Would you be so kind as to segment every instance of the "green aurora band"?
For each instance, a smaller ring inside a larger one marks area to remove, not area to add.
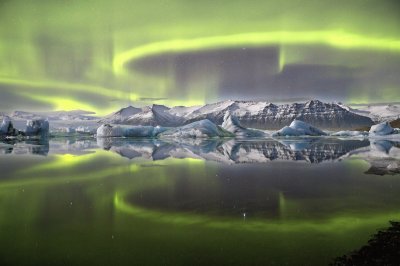
[[[0,5],[0,21],[3,26],[0,31],[0,111],[29,108],[40,110],[49,109],[85,109],[103,115],[131,102],[138,106],[152,103],[151,98],[167,98],[156,103],[171,105],[194,105],[225,99],[227,92],[220,89],[221,73],[217,71],[208,77],[213,82],[205,84],[198,80],[192,80],[190,86],[183,89],[175,78],[176,70],[173,66],[165,70],[166,76],[150,72],[144,73],[135,67],[135,62],[164,55],[192,53],[243,47],[250,48],[277,47],[279,51],[277,68],[279,73],[297,64],[316,65],[316,60],[307,56],[317,47],[328,47],[337,52],[318,64],[354,68],[354,59],[346,55],[355,53],[362,62],[356,69],[381,68],[396,69],[400,52],[400,19],[398,15],[399,6],[397,1],[299,1],[228,1],[155,1],[123,1],[71,1],[67,3],[50,1],[33,2],[19,1],[3,1]],[[359,103],[400,100],[398,92],[400,81],[390,76],[385,77],[376,71],[367,71],[359,75],[360,80],[349,85],[348,91],[341,94],[346,102]],[[378,66],[374,65],[376,58],[367,59],[370,53],[377,54],[383,58]],[[264,98],[270,98],[278,88],[265,88]],[[336,53],[342,53],[343,61],[335,62]],[[396,64],[385,63],[385,58],[393,57]],[[324,98],[324,87],[317,97]],[[377,80],[377,84],[369,85],[371,79]],[[247,94],[252,88],[244,88]],[[385,93],[374,93],[380,89]],[[134,66],[128,69],[127,64]],[[299,87],[292,90],[304,89]]]

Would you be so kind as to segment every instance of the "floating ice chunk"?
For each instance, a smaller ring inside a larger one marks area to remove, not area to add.
[[[162,127],[156,126],[158,127],[148,126],[128,126],[118,125],[102,124],[97,130],[97,137],[154,137],[158,135],[160,133],[165,131],[166,129]]]
[[[228,110],[224,115],[224,119],[222,124],[222,128],[232,133],[237,137],[261,137],[266,136],[264,132],[258,130],[248,129],[242,126],[236,116],[232,115]]]
[[[332,132],[331,136],[344,137],[361,137],[368,136],[368,132],[362,131],[341,131],[333,133]]]
[[[76,134],[77,133],[84,134],[92,134],[96,133],[96,129],[88,126],[80,126],[75,129]]]
[[[68,133],[74,133],[76,132],[75,128],[71,127],[61,127],[57,128],[51,131],[53,132]]]
[[[272,134],[272,136],[298,136],[302,135],[302,132],[296,129],[289,126],[286,126],[284,127],[278,131]]]
[[[0,135],[13,136],[17,135],[18,133],[18,132],[13,126],[13,124],[10,118],[6,116],[3,119],[2,123],[0,125]]]
[[[395,131],[390,125],[388,122],[384,122],[379,124],[371,126],[371,128],[369,132],[371,136],[378,136],[389,135],[395,133]]]
[[[202,138],[223,137],[233,137],[234,134],[226,130],[221,127],[216,125],[207,119],[197,121],[181,127],[170,129],[160,134],[161,137],[184,138]]]
[[[304,135],[315,136],[320,136],[327,135],[326,133],[319,129],[309,124],[299,120],[293,120],[290,126],[286,126],[274,133],[273,136],[300,136]]]
[[[48,120],[40,119],[36,119],[38,120],[28,120],[26,126],[26,130],[25,132],[27,136],[47,136],[49,132],[49,124]]]

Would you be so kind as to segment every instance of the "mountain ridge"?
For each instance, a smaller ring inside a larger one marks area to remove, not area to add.
[[[216,124],[221,125],[226,112],[232,113],[244,127],[268,130],[278,129],[290,124],[294,119],[301,120],[314,126],[326,129],[352,129],[364,126],[370,126],[374,124],[371,118],[355,113],[351,109],[347,109],[336,103],[325,103],[318,100],[311,100],[304,103],[281,104],[279,105],[264,101],[241,101],[227,100],[195,107],[186,107],[182,106],[170,108],[162,105],[152,105],[149,107],[143,107],[141,112],[134,114],[123,121],[119,121],[115,118],[118,112],[107,116],[106,122],[133,125],[153,125],[168,126],[172,127],[179,126],[205,119],[209,120]]]

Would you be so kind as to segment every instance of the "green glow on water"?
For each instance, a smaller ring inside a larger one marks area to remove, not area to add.
[[[252,219],[245,222],[237,219],[232,220],[200,215],[163,212],[159,211],[144,209],[124,201],[123,195],[117,192],[114,196],[114,204],[117,210],[130,215],[134,217],[149,220],[158,223],[163,223],[188,226],[196,224],[207,227],[231,230],[242,230],[275,232],[280,231],[287,232],[291,231],[298,232],[302,232],[311,230],[315,231],[336,232],[352,231],[356,228],[364,226],[378,226],[387,222],[387,217],[400,217],[400,212],[386,213],[378,215],[368,216],[363,217],[346,215],[342,217],[335,217],[331,219],[323,221],[292,220],[282,221],[272,221],[257,219]]]
[[[15,262],[51,260],[62,257],[61,250],[68,250],[71,260],[76,263],[82,263],[82,250],[94,252],[98,258],[88,257],[92,261],[105,261],[107,256],[118,259],[112,255],[101,255],[96,251],[105,248],[117,256],[129,261],[134,257],[141,262],[154,262],[150,252],[156,252],[166,259],[178,258],[178,253],[188,259],[192,253],[184,248],[196,249],[199,255],[205,252],[220,261],[230,256],[240,262],[251,257],[261,263],[267,258],[282,263],[294,264],[299,261],[309,261],[309,257],[302,256],[305,251],[315,259],[311,263],[317,265],[363,244],[376,229],[386,226],[387,221],[400,216],[397,209],[398,203],[394,196],[400,187],[396,176],[379,177],[360,175],[365,169],[365,165],[353,160],[335,164],[335,168],[348,174],[347,179],[335,180],[306,177],[301,179],[275,176],[271,173],[281,174],[271,165],[241,170],[243,166],[219,165],[194,158],[182,159],[173,158],[157,161],[151,161],[141,158],[129,160],[109,151],[93,149],[84,154],[76,155],[70,153],[31,158],[26,156],[1,156],[0,167],[4,169],[0,183],[0,231],[2,235],[1,254]],[[266,211],[273,216],[252,215],[252,210],[248,211],[245,218],[239,209],[228,215],[219,215],[219,202],[240,203],[240,192],[252,189],[245,194],[252,204],[273,202]],[[39,257],[31,247],[35,242],[46,251],[46,256]],[[190,209],[182,210],[167,208],[181,202]],[[219,256],[214,250],[220,245],[228,249]],[[299,164],[298,173],[312,166]],[[162,203],[158,206],[145,206],[155,200]],[[313,169],[318,172],[325,168],[323,164]],[[385,190],[389,185],[393,187],[391,191]],[[196,207],[211,205],[204,209]],[[241,258],[236,257],[237,252],[241,254]],[[255,252],[264,256],[254,256]],[[14,252],[9,253],[12,245]],[[259,174],[254,178],[255,170]]]

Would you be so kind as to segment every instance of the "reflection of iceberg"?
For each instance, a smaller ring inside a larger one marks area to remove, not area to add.
[[[364,137],[368,136],[368,132],[364,131],[351,131],[345,130],[347,131],[339,131],[331,134],[331,136],[342,137]]]
[[[392,174],[396,174],[400,173],[400,142],[391,141],[387,140],[371,140],[369,146],[354,150],[347,155],[347,157],[355,157],[360,158],[366,161],[370,164],[370,168],[365,172],[368,174],[375,174],[379,175]]]
[[[15,139],[9,140],[4,140],[0,142],[0,154],[23,154],[36,155],[59,154],[69,154],[80,155],[90,153],[92,153],[94,149],[98,149],[98,145],[96,143],[93,139],[65,138],[48,139],[46,138],[40,138],[38,139],[27,139],[23,141]]]
[[[72,138],[71,137],[67,138],[51,139],[49,143],[50,145],[50,153],[55,154],[69,154],[80,155],[89,153],[94,152],[91,150],[98,148],[95,141],[92,139],[76,138]]]
[[[347,140],[333,140],[327,141],[313,139],[296,141],[296,140],[280,142],[272,140],[245,141],[233,140],[212,140],[208,139],[201,141],[169,142],[158,140],[134,140],[106,138],[104,139],[98,139],[98,145],[103,148],[117,153],[130,159],[139,157],[152,160],[158,160],[170,157],[177,158],[199,158],[210,161],[214,161],[226,163],[259,163],[277,160],[294,161],[304,161],[314,163],[330,160],[334,160],[344,155],[350,151],[368,145],[369,141]]]
[[[49,152],[49,141],[46,139],[41,139],[37,140],[15,141],[11,141],[1,142],[0,145],[0,154],[12,154],[19,155],[23,154],[42,155],[47,155]]]

